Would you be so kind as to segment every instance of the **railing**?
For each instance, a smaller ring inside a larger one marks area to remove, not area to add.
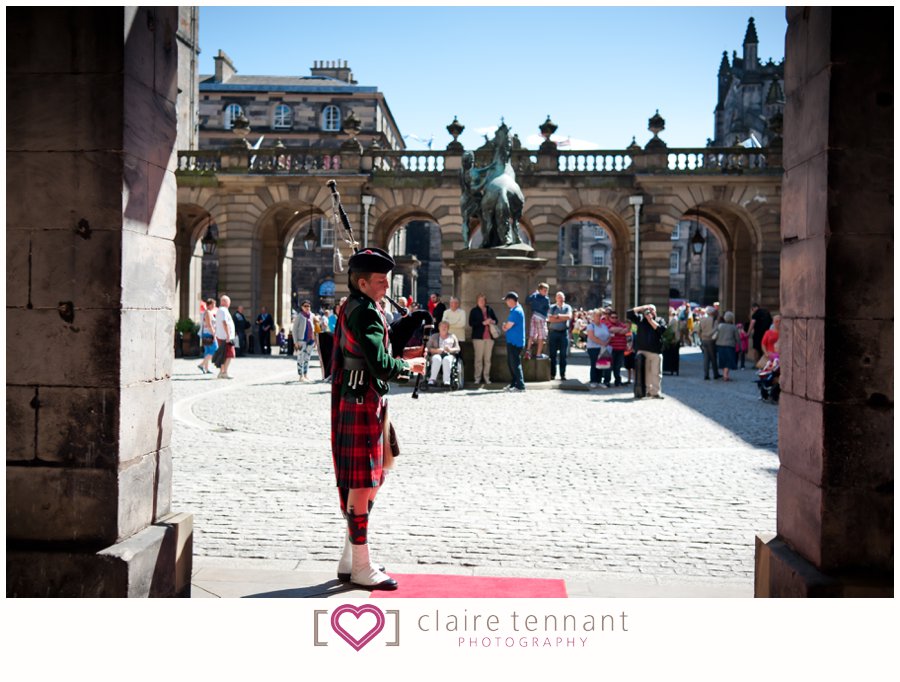
[[[616,173],[633,172],[631,155],[622,151],[566,151],[558,153],[558,170],[567,173],[575,172],[592,173]]]
[[[177,172],[188,173],[198,175],[208,175],[218,173],[221,169],[221,156],[219,150],[210,150],[206,151],[183,151],[178,153],[178,163]]]
[[[367,150],[358,160],[352,154],[349,158],[336,150],[291,150],[275,148],[256,150],[216,150],[184,151],[178,152],[178,172],[184,175],[211,175],[219,173],[236,173],[270,175],[300,175],[313,173],[366,172],[381,175],[421,177],[449,172],[455,173],[460,164],[458,155],[445,151]],[[730,147],[726,148],[665,148],[650,150],[615,150],[557,151],[555,155],[546,155],[535,150],[517,149],[512,152],[511,163],[517,175],[526,175],[540,170],[572,175],[618,175],[640,173],[714,174],[733,174],[779,172],[780,157],[773,166],[769,162],[770,149]],[[487,163],[483,152],[476,156],[480,168]],[[453,156],[455,163],[449,164],[447,160]]]
[[[386,150],[377,152],[373,155],[373,171],[377,173],[402,174],[411,174],[440,173],[444,172],[446,151],[430,151]]]
[[[767,150],[758,148],[733,147],[735,148],[691,148],[667,149],[667,169],[674,172],[703,173],[729,173],[740,174],[744,172],[762,171],[768,168],[767,159]]]
[[[281,150],[261,150],[249,152],[248,170],[249,174],[287,174],[291,175],[302,174],[320,171],[324,172],[341,170],[341,159],[339,153],[334,153],[329,150],[296,152]]]

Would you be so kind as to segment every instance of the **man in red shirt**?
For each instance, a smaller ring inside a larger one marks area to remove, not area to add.
[[[625,352],[627,348],[627,338],[630,331],[630,325],[624,321],[619,319],[617,313],[613,310],[609,310],[607,316],[607,324],[611,333],[610,342],[610,347],[612,351],[612,373],[615,387],[622,385],[621,374],[621,370],[624,365]]]

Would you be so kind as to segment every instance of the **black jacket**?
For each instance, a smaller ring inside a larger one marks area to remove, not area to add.
[[[658,317],[654,318],[658,326],[655,330],[644,317],[643,315],[638,315],[632,310],[627,311],[627,318],[631,321],[637,324],[637,331],[635,337],[634,347],[636,351],[644,351],[656,353],[661,353],[662,349],[661,338],[666,329],[666,324],[664,320]]]
[[[476,305],[471,310],[469,316],[469,324],[472,329],[472,340],[482,340],[484,332],[484,318],[480,308]],[[498,319],[493,310],[490,306],[486,306],[487,314],[496,323],[498,323]]]

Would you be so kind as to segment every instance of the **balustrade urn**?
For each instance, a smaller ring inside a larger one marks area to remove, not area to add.
[[[463,150],[462,144],[458,142],[458,138],[466,128],[458,120],[458,119],[455,115],[453,121],[446,128],[449,133],[454,139],[448,144],[447,149],[450,152],[462,154]]]

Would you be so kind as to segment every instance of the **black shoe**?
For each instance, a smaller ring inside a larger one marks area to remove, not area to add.
[[[655,396],[650,396],[651,398],[658,399],[662,399],[666,398],[662,395],[653,395]]]
[[[704,377],[704,380],[706,381],[710,380],[708,376]]]
[[[718,380],[722,379],[722,375],[717,375],[713,377],[716,380]]]

